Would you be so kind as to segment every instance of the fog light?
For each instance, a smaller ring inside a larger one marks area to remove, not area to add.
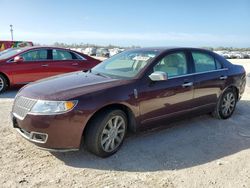
[[[33,141],[35,142],[42,143],[46,143],[48,136],[47,134],[43,133],[31,132],[31,136],[30,136]]]

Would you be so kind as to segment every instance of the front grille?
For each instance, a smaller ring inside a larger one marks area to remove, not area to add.
[[[26,117],[27,113],[30,111],[37,101],[37,100],[24,97],[20,96],[21,97],[17,97],[14,102],[13,109],[13,111],[12,109],[14,115],[18,118],[22,120]]]

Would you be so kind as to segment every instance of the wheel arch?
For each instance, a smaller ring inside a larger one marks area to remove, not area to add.
[[[4,78],[5,76],[5,78],[7,81],[7,87],[10,87],[10,80],[8,76],[6,76],[8,75],[0,71],[0,76],[1,74]]]
[[[222,95],[226,90],[231,89],[235,92],[237,99],[238,102],[239,98],[239,88],[236,87],[238,86],[233,85],[229,85],[231,86],[226,87],[221,94]]]
[[[82,134],[85,138],[86,130],[91,123],[92,120],[98,115],[106,111],[114,109],[119,109],[123,111],[126,114],[128,122],[128,130],[132,132],[136,132],[137,126],[136,119],[134,114],[132,110],[126,105],[119,103],[112,103],[114,104],[109,104],[105,106],[104,106],[96,111],[88,120]]]

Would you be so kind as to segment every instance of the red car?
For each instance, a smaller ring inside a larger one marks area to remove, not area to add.
[[[66,49],[53,47],[26,47],[24,48],[8,49],[0,52],[0,92],[2,92],[11,86],[15,86],[22,85],[44,78],[60,74],[65,73],[82,70],[82,71],[86,71],[97,65],[100,61],[78,52]]]

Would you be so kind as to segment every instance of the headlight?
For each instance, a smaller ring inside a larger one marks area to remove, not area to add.
[[[78,101],[52,101],[38,100],[34,106],[32,108],[30,112],[30,114],[39,114],[43,115],[48,114],[48,115],[62,113],[67,112],[71,110],[76,106],[77,102]]]

